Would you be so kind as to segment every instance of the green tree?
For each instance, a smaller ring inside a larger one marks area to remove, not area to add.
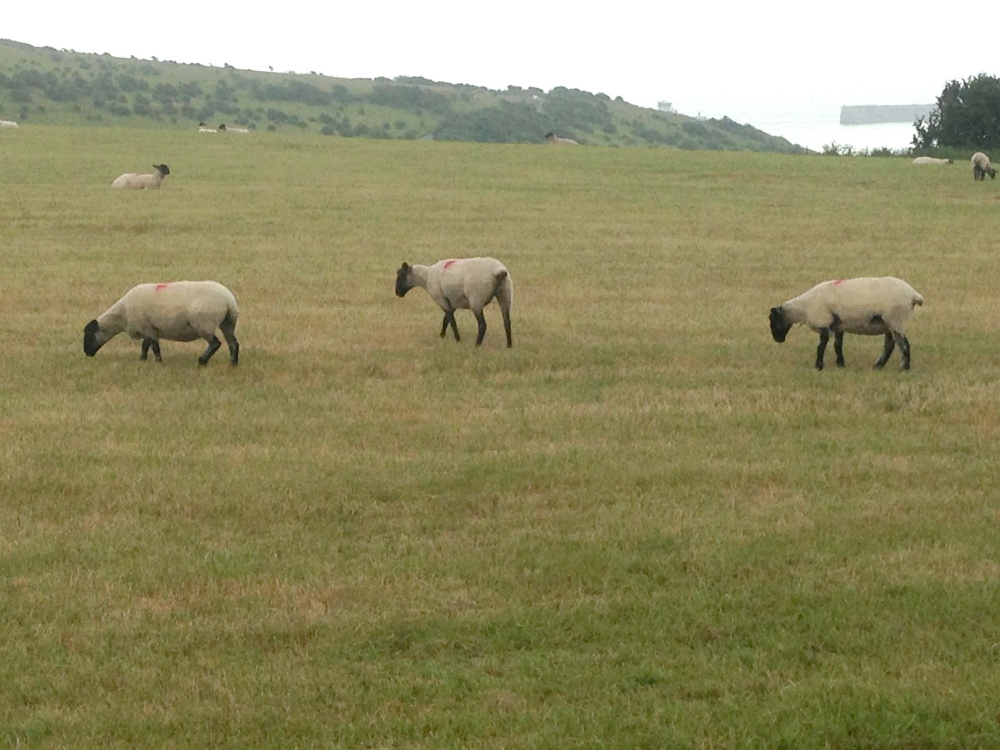
[[[937,147],[962,148],[974,150],[1000,149],[1000,79],[983,74],[961,81],[954,80],[947,83],[937,101],[937,105],[927,118],[919,118],[915,125],[916,133],[913,139],[913,147],[920,149],[929,149]]]

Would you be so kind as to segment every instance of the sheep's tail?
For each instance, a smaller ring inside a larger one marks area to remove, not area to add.
[[[512,305],[513,297],[513,283],[511,278],[507,269],[500,269],[495,275],[495,284],[493,294],[504,308],[509,311]]]
[[[924,301],[923,296],[918,293],[914,291],[913,302],[913,306],[918,306],[919,304],[921,307]]]
[[[229,291],[227,302],[227,308],[226,313],[220,325],[221,328],[229,328],[230,330],[234,328],[238,319],[239,314],[237,301],[230,291]]]

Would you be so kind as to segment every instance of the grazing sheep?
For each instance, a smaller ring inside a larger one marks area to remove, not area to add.
[[[116,188],[137,189],[159,189],[165,177],[170,174],[169,166],[163,164],[158,165],[154,165],[154,173],[127,173],[121,175],[112,182],[112,187]]]
[[[4,120],[0,120],[0,128],[10,128],[14,129],[19,127],[17,122],[13,121]]]
[[[205,339],[209,346],[198,359],[199,365],[205,365],[222,344],[214,332],[220,328],[228,344],[232,364],[237,365],[239,357],[239,344],[235,334],[238,312],[237,300],[229,289],[215,281],[178,281],[165,283],[146,283],[135,286],[98,318],[89,322],[84,329],[83,349],[86,355],[91,358],[105,343],[118,334],[124,332],[134,339],[142,339],[141,360],[146,360],[149,349],[153,351],[156,361],[161,362],[159,339],[184,342]]]
[[[236,127],[227,128],[226,124],[220,124],[218,128],[219,132],[234,133],[245,134],[249,134],[250,130],[246,128]]]
[[[835,334],[835,349],[838,367],[844,367],[843,346],[843,333],[866,335],[885,334],[883,353],[875,364],[875,369],[882,369],[898,343],[901,351],[901,371],[910,369],[910,346],[905,334],[905,328],[915,306],[923,304],[923,297],[904,281],[893,277],[873,278],[869,277],[821,282],[806,292],[770,310],[770,327],[775,342],[783,342],[794,323],[804,323],[820,335],[815,366],[818,371],[823,369],[824,352],[831,332]]]
[[[199,128],[198,133],[216,133],[217,130],[209,127],[205,122],[199,122]]]
[[[971,163],[973,168],[974,180],[979,181],[984,181],[986,173],[990,175],[991,179],[995,179],[996,174],[996,170],[991,167],[990,161],[988,156],[981,152],[976,152],[971,158]]]
[[[915,165],[936,165],[953,164],[953,159],[938,158],[927,156],[920,156],[915,158],[912,163]]]
[[[572,139],[558,137],[553,132],[549,132],[544,137],[553,145],[579,145],[578,142]]]
[[[458,309],[471,309],[478,322],[478,332],[476,347],[482,344],[487,326],[483,310],[495,297],[501,308],[508,348],[512,347],[510,312],[513,296],[513,284],[509,272],[499,260],[487,257],[474,258],[442,260],[430,266],[420,265],[411,266],[404,262],[398,271],[395,290],[398,297],[402,297],[413,287],[423,287],[435,302],[445,311],[440,336],[444,338],[450,323],[456,341],[460,340],[454,313]]]

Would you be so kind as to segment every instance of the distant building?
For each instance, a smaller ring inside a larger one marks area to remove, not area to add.
[[[672,102],[661,100],[657,103],[658,110],[671,113],[676,113],[676,109],[673,107]]]
[[[840,125],[859,125],[885,123],[912,123],[921,117],[926,119],[934,108],[933,104],[910,104],[906,105],[845,105],[841,107],[840,120]]]

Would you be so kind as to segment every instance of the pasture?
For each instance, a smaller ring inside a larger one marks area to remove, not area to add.
[[[1000,533],[1000,304],[996,230],[1000,183],[974,183],[968,164],[918,169],[907,160],[365,140],[259,133],[239,138],[186,132],[25,126],[0,138],[0,676],[0,743],[15,747],[447,748],[982,748],[1000,745]],[[781,346],[770,339],[767,310],[826,278],[896,274],[926,297],[911,319],[912,371],[871,371],[882,339],[846,337],[846,369],[813,370],[816,334],[796,327]],[[162,342],[163,363],[139,362],[139,343],[119,335],[90,360],[82,352],[82,328],[136,283],[187,278],[220,280],[240,299],[241,364],[231,368],[224,349],[203,369],[195,362],[204,345]],[[463,342],[438,339],[442,313],[422,290],[393,296],[397,267],[468,255],[495,255],[514,277],[513,350],[506,349],[497,305],[486,308],[489,329],[479,350],[470,313],[456,314]],[[172,171],[160,191],[112,191],[111,179],[165,162]]]

